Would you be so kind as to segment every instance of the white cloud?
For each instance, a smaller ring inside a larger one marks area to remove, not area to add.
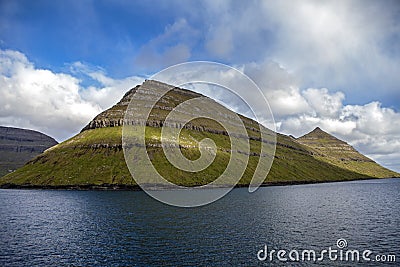
[[[285,133],[300,136],[318,126],[330,133],[348,142],[361,152],[368,155],[373,159],[386,166],[394,169],[400,172],[400,163],[390,160],[399,155],[400,147],[400,114],[392,109],[382,107],[380,102],[373,102],[363,105],[343,105],[344,94],[340,92],[331,93],[325,88],[320,89],[307,89],[302,91],[303,96],[310,104],[310,111],[289,116],[279,121],[279,130]]]
[[[282,117],[307,111],[309,107],[305,99],[301,96],[300,91],[297,85],[298,82],[294,76],[290,74],[281,66],[277,62],[266,61],[260,64],[253,63],[246,64],[242,67],[242,71],[255,81],[267,98],[276,119],[282,118]]]
[[[342,107],[342,102],[345,96],[342,92],[338,92],[330,94],[326,88],[318,89],[310,88],[303,91],[302,94],[309,104],[311,108],[315,111],[317,116],[326,117],[337,117]]]
[[[33,129],[49,134],[60,141],[76,133],[96,115],[104,109],[119,100],[125,91],[138,83],[140,78],[129,78],[122,80],[114,80],[107,77],[102,72],[87,72],[93,78],[98,80],[103,86],[99,88],[92,87],[82,88],[80,80],[68,74],[62,73],[55,73],[49,70],[35,68],[33,63],[28,60],[24,54],[11,50],[0,50],[0,124]]]

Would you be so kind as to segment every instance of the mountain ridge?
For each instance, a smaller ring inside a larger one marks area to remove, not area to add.
[[[159,86],[166,86],[172,90],[157,102],[155,108],[151,111],[150,118],[143,126],[146,130],[146,148],[151,159],[157,170],[170,181],[176,184],[188,186],[196,186],[208,183],[217,177],[223,170],[229,160],[229,141],[224,130],[220,125],[208,120],[197,119],[192,121],[183,127],[180,143],[180,149],[185,156],[190,159],[196,159],[199,155],[197,142],[205,138],[212,138],[218,147],[215,161],[206,170],[199,173],[190,173],[175,169],[168,162],[163,154],[160,138],[161,128],[165,118],[174,107],[189,99],[203,96],[194,92],[158,82],[146,80],[143,84],[129,90],[117,104],[98,115],[84,127],[80,133],[43,153],[18,170],[0,179],[0,186],[7,187],[53,187],[90,188],[94,187],[127,188],[136,188],[137,184],[128,171],[122,149],[122,124],[127,123],[136,123],[125,121],[124,114],[128,104],[138,88],[145,91],[149,100],[152,96],[152,91]],[[398,177],[399,174],[382,167],[371,160],[365,161],[368,165],[353,159],[365,157],[354,150],[350,150],[354,155],[345,154],[345,160],[338,159],[336,154],[348,150],[348,144],[324,132],[326,136],[319,143],[313,138],[313,134],[295,138],[281,134],[277,134],[276,151],[271,169],[263,184],[290,184],[390,177]],[[250,149],[249,161],[244,174],[237,186],[244,186],[249,183],[260,157],[260,126],[257,122],[240,115],[249,135]],[[336,145],[327,146],[327,139],[336,141]],[[142,104],[146,104],[147,99],[142,99],[137,108]],[[316,132],[322,134],[322,130],[318,128]]]
[[[52,146],[59,144],[56,140],[49,136],[34,130],[12,127],[0,126],[0,177],[23,166],[27,162],[43,152]]]

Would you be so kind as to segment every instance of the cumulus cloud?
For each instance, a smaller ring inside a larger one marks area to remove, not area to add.
[[[301,113],[307,111],[309,107],[307,103],[300,93],[298,86],[298,80],[286,70],[276,62],[269,61],[265,61],[259,64],[253,63],[246,64],[240,68],[242,71],[255,81],[267,98],[275,117],[278,119],[288,115]]]
[[[104,109],[117,101],[126,90],[137,84],[140,78],[129,78],[122,80],[114,80],[99,72],[92,72],[85,69],[83,64],[74,64],[94,79],[98,80],[101,86],[97,88],[93,87],[83,88],[80,80],[70,74],[60,73],[55,73],[49,70],[36,68],[33,63],[29,61],[25,55],[17,51],[9,50],[0,50],[0,124],[38,130],[48,134],[61,141],[76,133],[96,115]]]
[[[310,106],[313,111],[315,111],[315,115],[321,117],[333,117],[331,118],[337,117],[343,105],[342,103],[345,97],[344,93],[340,92],[332,93],[328,93],[328,89],[324,88],[320,89],[309,88],[309,89],[303,91],[302,94]]]
[[[309,111],[289,116],[278,121],[280,131],[287,134],[302,135],[318,126],[332,134],[348,142],[361,152],[369,156],[384,165],[398,171],[400,170],[400,164],[392,161],[395,156],[399,156],[400,146],[400,114],[390,108],[382,107],[380,102],[373,102],[363,105],[343,105],[344,94],[341,92],[331,93],[325,88],[319,89],[311,88],[302,91],[302,95],[309,104]]]

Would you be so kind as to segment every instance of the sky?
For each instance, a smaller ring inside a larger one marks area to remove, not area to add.
[[[0,125],[28,128],[41,131],[62,141],[76,134],[98,113],[116,103],[126,91],[168,66],[189,61],[204,60],[222,63],[237,68],[253,79],[268,99],[279,132],[300,136],[318,126],[332,134],[348,142],[361,152],[387,167],[400,172],[400,1],[352,1],[227,1],[221,0],[199,1],[102,1],[0,0]]]

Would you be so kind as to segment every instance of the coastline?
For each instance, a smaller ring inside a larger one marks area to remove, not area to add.
[[[55,186],[49,185],[33,185],[27,184],[23,185],[11,184],[7,183],[7,184],[0,185],[0,189],[6,189],[29,190],[63,190],[86,191],[144,191],[139,185],[120,185],[116,184],[86,185],[59,185]],[[260,185],[260,187],[287,186],[296,185],[319,184],[329,183],[350,182],[368,180],[396,179],[400,179],[400,177],[385,177],[381,178],[369,177],[364,178],[347,180],[316,181],[297,181],[275,182],[267,182]],[[170,190],[171,188],[164,186],[149,185],[149,190]],[[248,187],[250,184],[238,184],[233,187],[238,188]],[[222,185],[220,186],[215,186],[214,189],[221,188],[231,187],[227,185]]]

